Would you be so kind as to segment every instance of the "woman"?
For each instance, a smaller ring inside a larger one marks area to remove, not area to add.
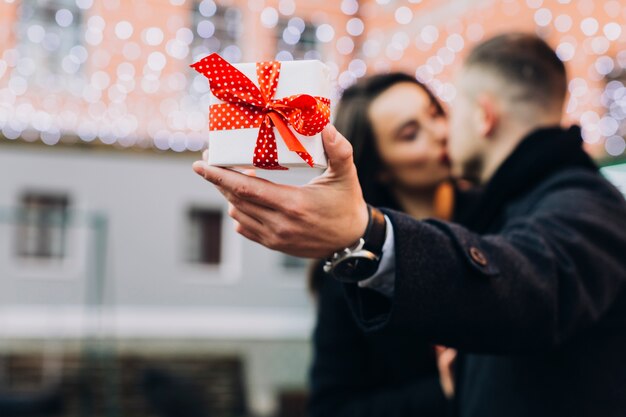
[[[323,272],[320,262],[313,267],[310,279],[311,289],[317,298],[318,308],[317,326],[314,335],[314,356],[311,373],[310,417],[379,416],[444,416],[447,412],[447,402],[442,387],[451,392],[449,377],[440,382],[434,348],[417,334],[391,329],[374,334],[365,334],[358,327],[343,296],[341,284]],[[366,78],[346,90],[338,106],[335,126],[353,145],[355,163],[365,199],[368,203],[405,212],[417,218],[434,217],[449,218],[451,214],[452,186],[441,187],[449,177],[449,166],[445,146],[447,129],[444,110],[429,90],[408,74],[394,73]],[[380,302],[388,302],[384,297],[380,296]]]

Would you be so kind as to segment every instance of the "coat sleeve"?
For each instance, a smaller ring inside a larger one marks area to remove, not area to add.
[[[382,387],[373,380],[368,370],[371,365],[368,361],[377,360],[369,354],[366,336],[353,319],[339,283],[329,281],[320,287],[317,325],[314,333],[313,344],[314,356],[310,374],[310,396],[307,416],[312,417],[398,417],[408,415],[431,417],[446,415],[448,404],[442,392],[437,376],[417,377],[410,382],[391,387]]]
[[[525,215],[512,218],[495,235],[478,235],[456,224],[432,220],[416,221],[402,214],[386,211],[394,226],[396,263],[395,291],[389,308],[371,304],[356,285],[345,285],[349,303],[363,330],[372,331],[388,325],[407,326],[426,335],[430,341],[476,353],[505,353],[543,351],[556,348],[578,334],[609,313],[616,300],[624,295],[626,276],[626,212],[623,198],[615,194],[613,189],[598,180],[586,187],[554,184]]]

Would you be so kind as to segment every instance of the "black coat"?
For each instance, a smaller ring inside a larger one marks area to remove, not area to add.
[[[380,304],[370,292],[351,285],[344,286],[351,307],[364,330],[373,331],[390,326],[399,326],[420,332],[432,342],[455,347],[463,352],[457,364],[457,411],[463,417],[568,416],[610,417],[626,415],[626,204],[622,195],[602,177],[582,149],[579,129],[543,129],[528,136],[498,170],[471,211],[465,215],[466,226],[434,220],[418,221],[397,212],[387,211],[395,232],[396,270],[395,291],[391,306]]]
[[[317,322],[313,339],[314,356],[310,374],[310,398],[308,410],[309,417],[440,417],[446,415],[448,405],[440,386],[433,347],[420,336],[401,329],[388,329],[376,334],[366,334],[360,329],[350,311],[340,283],[324,273],[319,262],[314,271],[314,281],[320,285],[317,289],[318,307]],[[379,302],[390,304],[384,297],[380,296]]]

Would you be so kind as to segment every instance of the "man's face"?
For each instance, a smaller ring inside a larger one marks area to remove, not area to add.
[[[477,129],[478,113],[477,103],[472,92],[473,87],[472,82],[480,81],[470,72],[465,69],[461,69],[456,78],[455,84],[457,91],[457,95],[450,105],[449,110],[449,137],[448,141],[449,147],[448,151],[452,165],[452,174],[456,177],[461,177],[473,180],[477,174],[475,170],[480,169],[480,152],[482,141]]]

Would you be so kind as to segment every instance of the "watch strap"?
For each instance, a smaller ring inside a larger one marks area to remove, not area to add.
[[[368,204],[368,209],[369,219],[367,228],[363,236],[364,242],[363,248],[373,253],[379,257],[382,255],[382,250],[386,236],[386,220],[382,211]]]
[[[376,270],[382,255],[382,250],[386,237],[386,220],[384,214],[379,210],[373,207],[368,204],[368,222],[364,234],[354,246],[346,248],[339,252],[335,252],[326,262],[324,266],[324,271],[331,274],[340,281],[344,282],[353,283],[358,282],[371,276]],[[343,269],[340,265],[344,265]]]

